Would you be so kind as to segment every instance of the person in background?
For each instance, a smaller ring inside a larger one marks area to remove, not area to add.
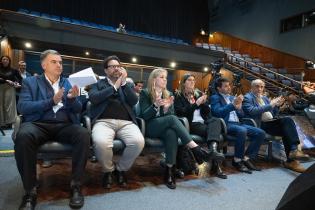
[[[220,167],[221,162],[225,159],[224,155],[218,151],[219,145],[222,146],[222,140],[220,137],[222,129],[220,119],[213,117],[211,113],[211,110],[207,101],[207,95],[195,88],[195,76],[190,74],[185,74],[182,78],[180,84],[179,90],[177,94],[175,94],[175,100],[174,104],[176,115],[180,117],[185,117],[188,119],[190,126],[190,133],[198,135],[204,137],[205,140],[208,146],[209,151],[212,156],[213,164],[212,166],[218,177],[225,179],[228,177],[223,172]]]
[[[18,70],[21,77],[21,81],[20,79],[19,83],[22,84],[22,80],[26,78],[27,77],[33,76],[28,72],[26,70],[26,62],[24,61],[19,61],[19,66]],[[19,96],[20,92],[20,88],[19,88],[17,89],[16,90],[16,103],[18,103]]]
[[[136,80],[134,89],[137,95],[139,96],[142,89],[143,89],[144,83],[143,81],[137,81]]]
[[[253,170],[258,171],[262,170],[255,165],[253,160],[256,159],[259,149],[265,138],[266,134],[262,129],[242,123],[240,118],[244,117],[244,113],[242,109],[243,95],[240,95],[236,97],[230,95],[232,91],[229,80],[225,78],[218,78],[215,83],[216,94],[211,96],[211,107],[212,113],[215,117],[219,117],[224,119],[226,123],[227,127],[227,133],[230,135],[235,137],[235,150],[234,157],[232,161],[232,165],[239,171],[251,174]],[[245,152],[245,143],[247,135],[251,141]]]
[[[265,84],[262,80],[258,79],[252,81],[251,86],[251,92],[246,94],[242,106],[246,116],[254,119],[259,127],[271,135],[281,136],[284,144],[285,150],[287,156],[287,160],[284,164],[285,167],[291,170],[302,173],[305,171],[304,167],[295,159],[302,158],[308,158],[309,156],[298,150],[298,146],[300,142],[294,121],[289,117],[283,117],[279,118],[277,115],[279,111],[279,107],[284,103],[284,99],[282,95],[269,101],[269,99],[263,95]]]
[[[117,29],[115,30],[119,33],[121,33],[126,34],[127,32],[125,29],[125,25],[124,25],[121,23],[119,23],[119,25]]]
[[[16,106],[16,89],[18,89],[21,87],[20,83],[19,83],[22,79],[18,71],[18,70],[11,68],[11,60],[9,56],[2,56],[0,59],[0,126],[6,128],[12,128],[12,123],[14,123],[17,115]]]
[[[209,161],[209,160],[212,155],[193,141],[188,131],[187,130],[174,113],[174,105],[173,107],[174,98],[166,88],[167,82],[167,70],[159,68],[152,71],[149,76],[147,88],[142,90],[140,94],[140,116],[146,121],[146,135],[151,138],[159,138],[164,142],[166,158],[165,163],[166,163],[164,181],[167,187],[174,190],[176,187],[175,173],[176,169],[176,160],[178,145],[178,138],[180,138],[183,145],[185,145],[190,148],[198,164]]]
[[[23,79],[24,79],[27,77],[33,76],[28,72],[26,70],[27,65],[25,61],[19,61],[19,69],[18,69],[20,74]]]

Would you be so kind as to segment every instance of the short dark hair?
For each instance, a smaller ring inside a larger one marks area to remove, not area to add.
[[[230,83],[230,80],[226,79],[228,78],[221,77],[219,78],[215,81],[215,89],[218,90],[219,86],[221,88],[223,83],[227,82]]]
[[[104,68],[107,69],[108,67],[108,65],[109,61],[114,60],[118,61],[120,65],[120,60],[116,55],[112,55],[107,57],[106,57],[103,62]]]
[[[136,86],[139,82],[140,83],[144,84],[144,81],[136,81],[134,82]]]

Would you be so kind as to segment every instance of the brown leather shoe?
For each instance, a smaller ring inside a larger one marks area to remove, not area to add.
[[[310,158],[308,154],[306,154],[302,151],[297,149],[298,150],[291,151],[289,157],[292,159],[305,160],[309,160],[309,158]]]
[[[294,160],[289,162],[284,162],[284,167],[296,172],[302,173],[305,172],[306,169],[298,162],[300,161]]]

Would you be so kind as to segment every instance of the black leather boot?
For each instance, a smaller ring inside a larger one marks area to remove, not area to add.
[[[125,187],[127,186],[127,180],[126,175],[124,171],[120,171],[116,170],[117,182],[120,186]]]
[[[69,206],[74,209],[76,209],[81,208],[84,204],[84,197],[81,191],[81,187],[80,184],[76,184],[71,186],[71,193],[70,197]]]
[[[204,162],[208,162],[210,158],[210,153],[204,149],[199,146],[196,147],[192,148],[191,149],[191,150],[195,158],[197,163],[200,164],[202,164]]]
[[[219,163],[217,161],[213,160],[212,162],[213,166],[212,164],[212,170],[215,174],[216,176],[223,179],[227,179],[227,175],[225,174],[221,168]]]
[[[175,173],[176,167],[173,165],[172,167],[166,166],[165,171],[164,181],[167,187],[171,189],[175,189],[176,187]]]
[[[110,172],[106,172],[108,173],[104,173],[102,183],[103,187],[107,189],[110,189],[112,184],[112,173]]]
[[[35,193],[26,193],[23,197],[22,201],[19,207],[19,210],[34,210],[37,202],[37,194]]]
[[[210,155],[210,159],[217,160],[218,162],[222,162],[225,158],[224,154],[219,152],[217,149],[218,145],[219,144],[215,141],[208,141],[207,143]]]

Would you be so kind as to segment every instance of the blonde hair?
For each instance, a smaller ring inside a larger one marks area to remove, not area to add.
[[[165,73],[167,74],[167,72],[166,70],[161,68],[156,68],[158,69],[154,69],[150,74],[148,80],[147,88],[152,101],[153,103],[156,99],[155,84],[155,81],[154,81],[160,74]],[[162,98],[168,98],[170,97],[170,93],[169,92],[166,88],[162,90]]]

